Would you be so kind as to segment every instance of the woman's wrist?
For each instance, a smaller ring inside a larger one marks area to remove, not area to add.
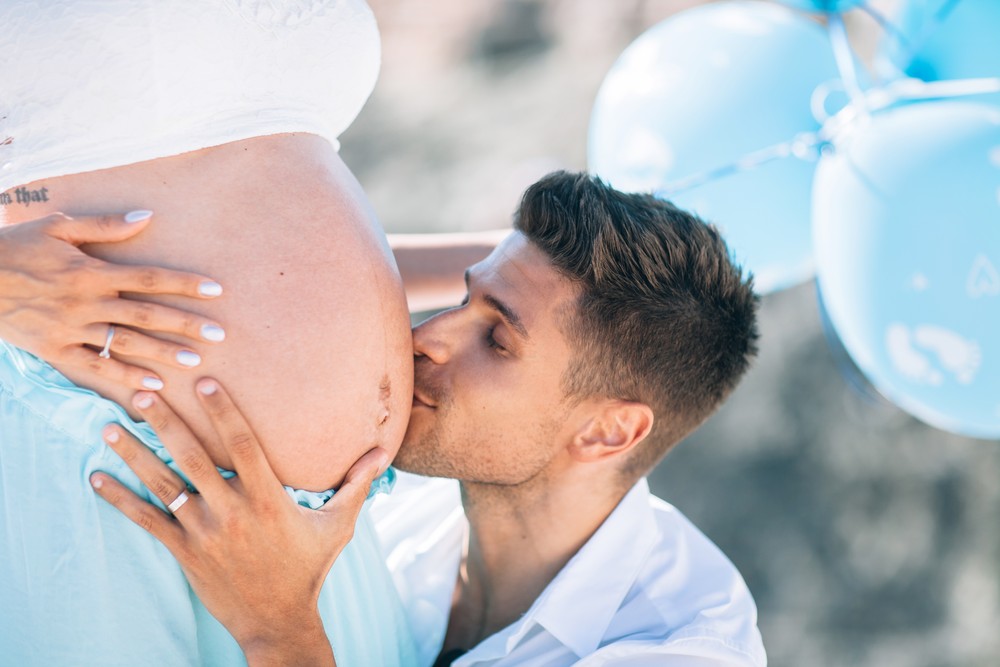
[[[333,651],[318,613],[314,617],[288,628],[272,628],[266,633],[245,639],[239,642],[248,662],[249,667],[275,667],[289,665],[301,665],[305,667],[336,667]]]

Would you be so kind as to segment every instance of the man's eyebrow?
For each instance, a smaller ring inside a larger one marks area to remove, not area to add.
[[[483,298],[486,303],[496,310],[510,327],[525,340],[529,339],[528,333],[520,317],[511,308],[501,301],[491,295],[487,294]]]
[[[504,302],[489,294],[485,294],[482,299],[492,308],[497,311],[505,322],[521,337],[526,340],[531,339],[521,317]],[[470,269],[466,269],[464,276],[467,291],[469,290],[470,274]]]

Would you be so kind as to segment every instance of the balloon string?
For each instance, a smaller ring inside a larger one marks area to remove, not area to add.
[[[1000,93],[1000,78],[986,78],[962,79],[927,82],[912,78],[898,80],[883,88],[871,91],[868,95],[869,108],[880,109],[888,107],[902,100],[950,98],[984,94]]]
[[[804,158],[820,143],[817,133],[801,133],[791,140],[779,143],[747,154],[728,164],[691,175],[666,184],[663,188],[654,191],[654,196],[666,198],[678,193],[730,175],[753,169],[771,161],[791,156]]]
[[[817,148],[828,144],[840,129],[873,111],[884,109],[902,100],[949,98],[1000,92],[1000,78],[977,78],[926,82],[916,79],[904,79],[895,81],[886,86],[864,92],[860,87],[853,55],[842,18],[838,14],[830,15],[828,27],[842,81],[851,99],[851,103],[839,112],[818,132],[798,134],[792,139],[747,154],[730,163],[710,169],[670,182],[653,193],[659,197],[669,197],[680,192],[697,187],[718,179],[753,169],[772,161],[793,156],[804,160],[816,154]],[[933,18],[935,26],[945,19],[960,0],[948,0]],[[892,27],[879,14],[876,19],[887,28]],[[892,28],[894,34],[902,39],[901,33]],[[870,9],[866,2],[862,8]]]
[[[827,28],[832,45],[837,66],[846,91],[856,109],[862,116],[867,114],[865,97],[858,80],[854,57],[841,14],[834,14],[829,17]]]
[[[979,78],[925,82],[915,79],[898,80],[883,88],[874,89],[862,94],[864,99],[864,105],[850,104],[838,113],[818,132],[798,134],[792,139],[747,154],[730,163],[676,180],[655,191],[655,196],[667,198],[673,195],[724,177],[756,168],[773,160],[794,156],[800,159],[807,159],[815,154],[817,147],[828,144],[841,129],[857,120],[861,115],[887,108],[902,100],[933,99],[958,97],[982,94],[1000,93],[1000,78]]]
[[[870,90],[866,94],[866,112],[876,112],[889,108],[901,101],[928,99],[944,99],[974,95],[1000,93],[1000,78],[957,79],[932,82],[925,82],[918,79],[907,78],[894,81],[887,86]],[[822,125],[821,130],[814,135],[812,146],[824,147],[829,146],[840,132],[857,121],[861,114],[853,104],[849,104]]]

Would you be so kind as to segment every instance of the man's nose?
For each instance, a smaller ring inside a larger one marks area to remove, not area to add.
[[[454,338],[451,334],[457,322],[458,309],[450,309],[431,317],[413,329],[413,344],[415,356],[424,356],[437,365],[446,363],[450,357]]]

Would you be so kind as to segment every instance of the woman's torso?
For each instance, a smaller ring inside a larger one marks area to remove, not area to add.
[[[223,344],[191,344],[204,362],[192,371],[148,363],[166,382],[161,393],[202,437],[212,433],[196,402],[192,384],[201,376],[220,378],[246,412],[284,483],[313,490],[335,486],[352,461],[376,444],[396,447],[405,429],[412,379],[409,322],[401,285],[383,235],[356,180],[326,141],[313,135],[282,135],[246,140],[178,156],[117,168],[49,179],[26,185],[30,189],[46,188],[48,202],[6,209],[8,222],[17,223],[56,211],[72,214],[119,212],[143,208],[155,211],[151,226],[134,240],[85,248],[98,257],[131,264],[154,264],[207,274],[225,286],[222,298],[201,302],[161,296],[151,300],[199,312],[222,323],[228,335]],[[73,381],[128,406],[131,393],[84,369],[58,368]],[[229,463],[218,450],[221,465]]]
[[[203,438],[212,434],[193,397],[193,381],[208,374],[220,379],[234,395],[262,439],[283,482],[311,490],[337,485],[351,462],[376,443],[395,448],[405,431],[411,397],[412,357],[405,300],[392,257],[359,185],[335,152],[336,136],[351,122],[371,90],[378,67],[378,38],[370,12],[362,0],[196,0],[116,2],[107,0],[38,3],[16,0],[0,5],[0,24],[5,25],[4,75],[0,80],[0,191],[17,185],[45,191],[47,199],[25,206],[14,201],[3,209],[10,224],[53,213],[112,213],[149,208],[156,214],[149,228],[133,241],[87,248],[97,256],[127,263],[148,263],[200,272],[223,283],[225,296],[207,303],[159,297],[152,300],[198,311],[222,323],[228,334],[224,344],[194,346],[204,362],[195,370],[150,365],[167,383],[162,394]],[[59,368],[74,381],[126,405],[131,394],[87,371]],[[219,464],[229,463],[216,448]]]

